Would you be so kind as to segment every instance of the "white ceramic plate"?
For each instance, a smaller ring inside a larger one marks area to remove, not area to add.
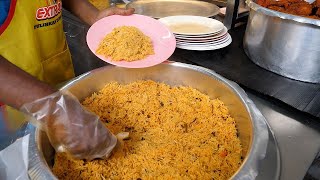
[[[178,45],[179,44],[216,44],[221,42],[226,41],[228,40],[229,36],[226,34],[227,35],[222,38],[211,41],[182,41],[178,40],[176,41]]]
[[[202,37],[214,36],[220,33],[223,29],[214,33],[203,34],[195,35],[186,34],[174,33],[172,34],[179,36],[187,37],[191,37],[195,38]],[[187,23],[186,26],[188,26]]]
[[[182,43],[207,43],[218,42],[222,40],[227,38],[227,32],[224,36],[214,39],[204,39],[206,40],[198,39],[200,40],[196,39],[194,40],[182,39],[178,39],[177,37],[176,41]]]
[[[222,31],[221,31],[217,34],[205,36],[189,36],[174,34],[177,40],[178,39],[194,40],[202,40],[213,39],[220,38],[222,36],[226,35],[228,31],[226,27],[224,27]]]
[[[208,35],[217,33],[223,30],[224,26],[220,21],[213,19],[205,17],[197,16],[170,16],[159,19],[159,21],[168,26],[170,30],[174,33],[182,35]]]
[[[206,46],[217,45],[222,44],[226,42],[231,38],[230,36],[226,36],[225,38],[218,41],[210,42],[201,43],[200,41],[200,43],[186,42],[178,42],[177,40],[177,45],[196,46]]]
[[[230,37],[228,41],[224,43],[219,45],[205,46],[189,46],[177,45],[177,48],[189,50],[195,50],[199,51],[212,50],[220,49],[225,47],[231,44],[232,40],[231,36],[228,33],[228,37],[229,35]]]

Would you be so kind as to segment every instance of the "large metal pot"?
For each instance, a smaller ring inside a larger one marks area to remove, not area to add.
[[[169,16],[182,15],[192,15],[197,16],[212,17],[218,14],[219,14],[219,7],[216,5],[210,2],[194,0],[136,0],[132,1],[125,6],[128,8],[133,8],[135,9],[135,13],[152,17],[157,19]]]
[[[253,103],[239,86],[232,82],[224,78],[210,70],[196,66],[179,63],[168,62],[153,67],[142,69],[129,69],[112,66],[107,66],[87,73],[81,76],[76,78],[65,85],[62,89],[68,90],[81,100],[90,95],[94,92],[100,90],[107,82],[116,81],[120,83],[129,83],[138,80],[152,80],[165,83],[171,85],[186,85],[197,89],[204,93],[208,94],[212,98],[218,98],[223,101],[236,121],[240,139],[242,144],[244,161],[240,168],[233,176],[234,179],[253,179],[258,173],[258,164],[260,160],[264,158],[266,151],[268,139],[268,129],[263,116]],[[29,162],[29,173],[32,179],[55,179],[54,175],[51,173],[50,168],[53,165],[54,151],[50,144],[46,135],[41,130],[33,130],[30,139]]]
[[[247,3],[250,8],[250,13],[244,40],[244,50],[251,60],[258,65],[266,69],[289,78],[302,81],[316,83],[320,83],[320,37],[320,20],[316,20],[288,14],[275,11],[262,7],[251,0],[247,0]]]

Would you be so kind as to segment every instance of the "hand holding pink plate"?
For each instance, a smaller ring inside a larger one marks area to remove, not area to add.
[[[90,49],[96,56],[105,61],[111,64],[118,66],[130,68],[141,68],[153,66],[161,63],[169,58],[173,53],[176,47],[176,41],[174,36],[167,27],[158,21],[152,18],[146,16],[140,15],[123,16],[115,15],[103,18],[91,26],[87,34],[87,43]],[[148,56],[144,59],[131,62],[121,61],[113,61],[108,57],[101,55],[95,54],[99,44],[107,34],[111,32],[114,28],[120,26],[135,26],[140,30],[147,36],[151,38],[154,49],[154,55]]]

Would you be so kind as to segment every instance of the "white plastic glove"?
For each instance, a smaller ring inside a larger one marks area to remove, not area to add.
[[[117,143],[117,139],[103,124],[96,115],[86,110],[80,103],[77,98],[72,95],[72,94],[65,91],[58,91],[58,92],[32,102],[24,104],[21,108],[21,111],[35,118],[31,122],[39,128],[46,132],[52,145],[57,152],[66,152],[76,158],[91,160],[97,158],[108,158],[115,147]]]

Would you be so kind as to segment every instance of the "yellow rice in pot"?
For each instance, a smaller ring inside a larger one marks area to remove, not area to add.
[[[211,99],[197,90],[190,87],[171,87],[165,84],[151,81],[139,81],[126,85],[115,83],[108,84],[100,91],[83,100],[83,105],[101,117],[101,119],[114,134],[125,131],[130,132],[130,139],[123,142],[123,146],[107,160],[94,160],[90,162],[82,160],[75,160],[62,153],[56,154],[53,172],[60,179],[84,180],[109,179],[129,179],[135,180],[140,179],[144,180],[149,179],[211,179],[220,180],[230,178],[237,170],[242,162],[242,150],[234,119],[229,115],[227,107],[218,99]]]

